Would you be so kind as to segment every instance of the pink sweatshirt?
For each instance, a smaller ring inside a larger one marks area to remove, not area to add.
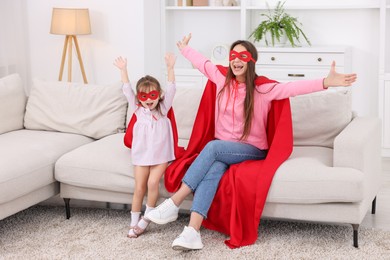
[[[323,85],[323,79],[308,80],[285,83],[268,83],[256,87],[258,91],[254,91],[254,111],[251,130],[246,140],[239,140],[242,135],[244,127],[244,102],[246,90],[246,83],[239,83],[236,87],[232,82],[230,88],[232,92],[225,91],[220,101],[217,98],[215,112],[215,138],[228,141],[238,141],[248,143],[264,150],[268,149],[268,145],[266,133],[266,128],[268,113],[270,109],[272,100],[277,100],[308,93],[324,90]],[[192,64],[210,80],[217,85],[217,95],[224,85],[226,77],[220,72],[216,65],[212,64],[208,59],[198,52],[186,45],[181,52]]]

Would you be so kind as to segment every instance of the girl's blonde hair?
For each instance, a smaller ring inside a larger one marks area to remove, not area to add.
[[[146,75],[138,80],[138,81],[136,85],[137,96],[139,92],[149,92],[153,90],[155,90],[159,91],[160,95],[159,97],[159,101],[155,109],[161,114],[162,114],[160,104],[160,100],[161,102],[164,98],[162,94],[163,94],[163,91],[159,82],[157,79],[149,75]]]

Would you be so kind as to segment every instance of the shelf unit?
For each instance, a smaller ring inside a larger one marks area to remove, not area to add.
[[[175,6],[176,0],[162,0],[161,5],[161,43],[162,53],[169,51],[177,52],[176,47],[176,41],[190,32],[194,35],[190,44],[206,56],[210,56],[212,48],[217,44],[222,43],[228,45],[238,39],[247,39],[253,30],[255,25],[260,19],[259,13],[268,9],[265,1],[251,0],[239,0],[239,6],[233,6],[229,7],[223,6]],[[286,10],[301,10],[364,9],[379,9],[382,0],[345,0],[341,1],[337,0],[316,1],[308,0],[295,0],[293,1],[287,1],[284,6]],[[200,39],[196,37],[204,34],[204,26],[197,26],[201,21],[208,21],[206,30],[210,31],[209,39]],[[192,65],[178,56],[177,67],[190,69]],[[268,0],[270,7],[276,6],[277,0]]]
[[[380,13],[380,34],[379,67],[379,86],[378,101],[379,115],[382,120],[382,155],[386,157],[390,157],[390,46],[390,36],[389,32],[390,28],[390,0],[381,0]]]
[[[188,6],[184,7],[174,6],[175,0],[161,0],[161,52],[172,51],[178,53],[175,42],[190,32],[192,33],[191,46],[210,58],[211,50],[215,45],[220,43],[228,45],[238,39],[247,39],[259,20],[259,11],[267,11],[266,1],[272,7],[276,5],[277,0],[260,1],[256,0],[239,0],[239,6],[230,7],[216,6],[204,6],[200,7]],[[379,115],[383,122],[383,156],[390,156],[390,34],[390,0],[323,0],[319,1],[305,0],[291,0],[286,2],[284,6],[286,10],[305,11],[340,10],[350,10],[369,9],[380,12],[380,23],[379,74],[378,101]],[[277,53],[286,57],[293,57],[295,52],[304,52],[310,56],[313,49],[320,48],[320,52],[314,55],[322,54],[328,57],[343,58],[344,64],[336,62],[338,71],[351,72],[351,53],[348,47],[327,46],[321,47],[315,46],[304,48],[282,48],[284,53]],[[305,75],[312,77],[318,76],[317,72],[325,72],[319,63],[312,72],[312,67],[299,64],[299,59],[293,64],[264,64],[258,67],[262,69],[258,74],[264,74],[270,77],[278,77],[285,70],[297,69],[305,71]],[[191,64],[179,54],[176,64],[176,73],[180,80],[190,81],[194,85],[205,83],[203,75],[193,69]],[[261,57],[268,55],[275,55],[273,48],[259,48],[261,53],[258,65],[262,62]],[[281,76],[280,80],[295,80],[292,78]],[[208,38],[204,39],[204,28],[207,28]],[[163,65],[162,71],[166,70]]]

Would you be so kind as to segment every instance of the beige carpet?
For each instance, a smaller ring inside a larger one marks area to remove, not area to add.
[[[125,210],[113,210],[85,208],[72,208],[72,216],[69,220],[65,220],[64,207],[36,206],[0,221],[0,259],[150,259],[318,259],[390,259],[390,232],[360,228],[359,249],[352,247],[352,228],[348,226],[325,225],[264,220],[259,230],[259,238],[255,245],[231,250],[223,242],[227,237],[219,233],[203,229],[201,233],[205,248],[199,251],[181,252],[172,250],[170,246],[174,238],[182,231],[183,227],[188,220],[188,215],[180,215],[178,221],[162,226],[151,224],[147,233],[136,239],[130,239],[126,237],[129,218],[129,212]]]

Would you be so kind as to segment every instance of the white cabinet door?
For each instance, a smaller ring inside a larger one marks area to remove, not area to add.
[[[348,47],[330,47],[292,48],[258,48],[259,56],[256,66],[256,71],[258,75],[262,75],[275,80],[282,81],[290,81],[312,79],[322,78],[328,75],[332,61],[336,61],[336,70],[341,73],[350,72],[351,68],[351,64],[350,51]]]

